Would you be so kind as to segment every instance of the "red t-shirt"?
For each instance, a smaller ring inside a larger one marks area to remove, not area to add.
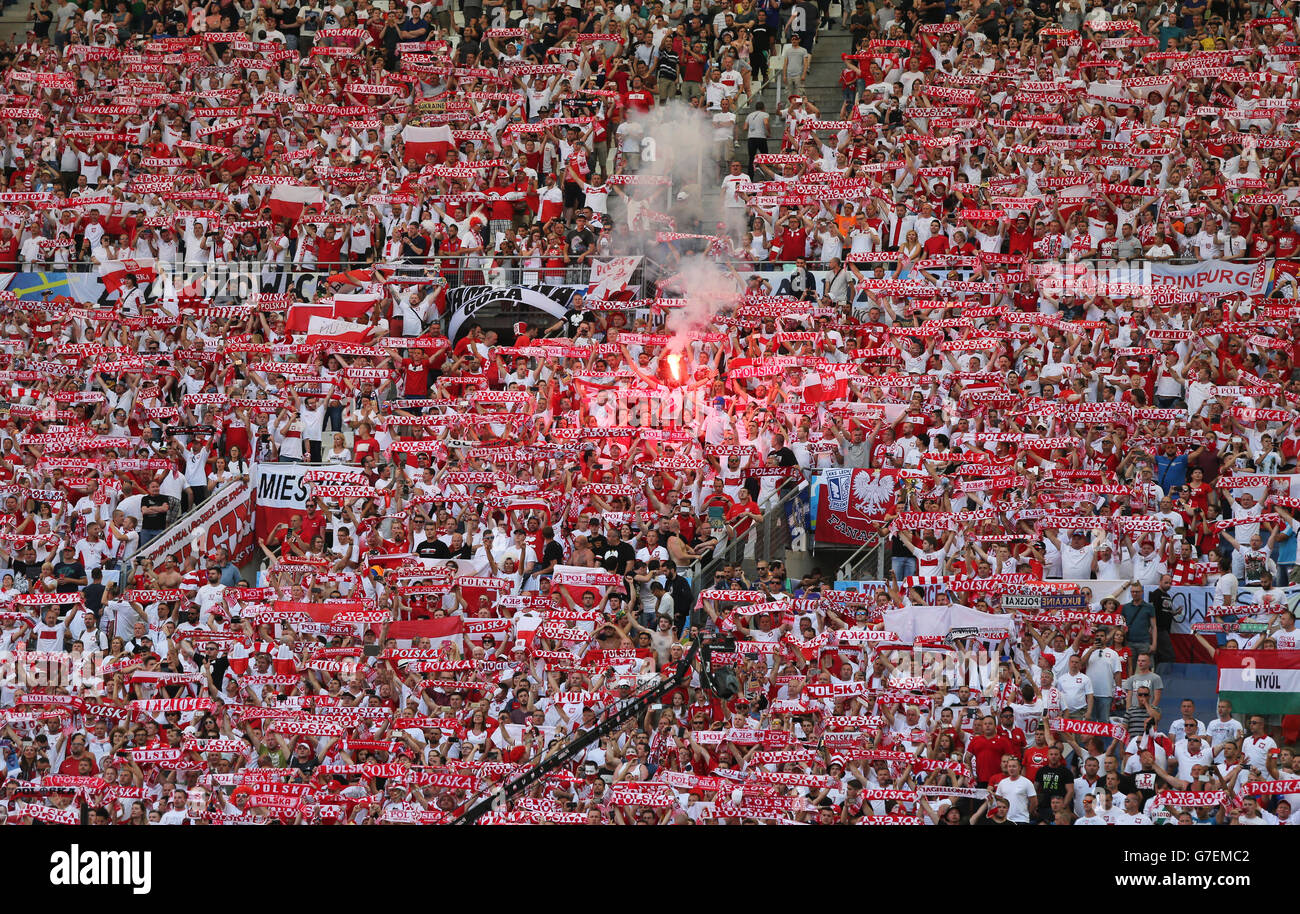
[[[323,514],[317,512],[316,514],[304,513],[303,517],[302,532],[302,539],[308,543],[318,534],[322,533],[326,525],[326,519]]]
[[[317,245],[317,262],[323,264],[336,264],[341,262],[341,254],[343,245],[347,238],[341,232],[337,238],[331,239],[323,235],[318,236]]]
[[[18,265],[18,256],[20,245],[19,237],[16,234],[7,240],[0,239],[0,268],[11,271],[16,270]]]
[[[1017,232],[1014,228],[1009,231],[1009,247],[1008,249],[1010,253],[1031,253],[1034,243],[1033,229],[1030,228],[1023,232]]]
[[[653,105],[654,101],[654,97],[651,93],[641,90],[629,92],[626,97],[626,106],[631,110],[643,113],[648,112]]]
[[[1276,234],[1275,238],[1277,247],[1275,256],[1281,258],[1294,256],[1300,248],[1300,235],[1293,231],[1284,231]]]
[[[1005,736],[997,735],[991,739],[981,735],[973,736],[967,748],[975,758],[976,766],[976,780],[982,782],[988,782],[1000,772],[1002,755],[1015,754],[1015,746]]]
[[[792,261],[805,256],[807,233],[803,228],[793,230],[789,229],[783,230],[777,239],[780,251],[780,260],[785,261]]]
[[[405,396],[411,398],[427,397],[428,391],[428,363],[423,360],[417,361],[408,361],[403,367],[404,392]]]
[[[1025,750],[1022,758],[1024,776],[1032,780],[1036,777],[1036,772],[1048,762],[1048,747],[1040,747],[1034,746]]]

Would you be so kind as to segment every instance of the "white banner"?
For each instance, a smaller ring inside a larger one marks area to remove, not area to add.
[[[191,553],[201,548],[209,552],[221,547],[227,548],[233,561],[238,565],[248,560],[254,547],[253,527],[252,491],[245,482],[237,481],[222,487],[197,509],[182,517],[162,534],[138,551],[134,559],[149,557],[157,561],[160,557],[170,555],[177,558],[178,564],[182,564]]]
[[[257,465],[254,480],[256,495],[256,531],[258,537],[265,537],[278,524],[287,521],[292,512],[305,510],[312,485],[304,481],[304,476],[310,472],[341,477],[341,483],[348,475],[359,473],[359,468],[351,466],[320,466],[292,463],[263,463]]]
[[[1252,263],[1237,263],[1221,260],[1210,260],[1184,265],[1156,263],[1151,264],[1151,282],[1153,286],[1165,286],[1187,292],[1224,294],[1240,292],[1250,295],[1264,293],[1271,263],[1267,261]]]
[[[626,289],[627,285],[641,261],[641,255],[612,258],[604,261],[593,261],[591,269],[586,297],[594,299],[605,299]]]

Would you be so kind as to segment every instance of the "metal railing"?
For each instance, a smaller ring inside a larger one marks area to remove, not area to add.
[[[723,566],[739,564],[750,558],[774,559],[783,557],[792,540],[793,533],[787,521],[787,509],[793,500],[807,493],[808,483],[804,481],[781,496],[747,530],[730,539],[709,558],[694,565],[688,574],[695,592],[712,587],[718,572]]]
[[[886,535],[873,542],[869,541],[861,546],[847,559],[842,564],[836,575],[838,581],[884,580],[889,551],[889,539]]]

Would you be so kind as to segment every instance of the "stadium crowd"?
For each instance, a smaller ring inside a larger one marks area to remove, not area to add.
[[[813,824],[1294,824],[1300,772],[1274,721],[1166,696],[1160,669],[1173,661],[1171,585],[1213,585],[1218,614],[1195,632],[1202,651],[1300,647],[1292,611],[1300,386],[1294,253],[1300,245],[1295,3],[884,2],[839,10],[823,2],[515,3],[117,3],[40,2],[26,40],[6,48],[0,270],[94,276],[98,300],[4,295],[0,650],[0,823],[170,824],[446,822],[682,662],[696,639],[725,635],[739,692],[720,699],[693,669],[678,688],[486,821],[651,824],[782,822]],[[814,472],[858,468],[895,483],[879,528],[889,579],[855,597],[816,572],[791,578],[782,555],[730,549]],[[188,510],[268,464],[311,462],[306,508],[261,535],[248,578],[224,548],[138,557]],[[487,284],[586,284],[592,262],[632,251],[648,263],[640,300],[575,294],[565,317],[496,326],[483,314],[447,338],[450,291]],[[1249,291],[1200,294],[1111,279],[1110,262],[1186,259],[1258,263]],[[702,123],[717,197],[657,164],[646,115],[680,105],[683,134]],[[837,121],[802,93],[825,29],[850,31]],[[957,604],[1006,624],[905,639],[886,617]],[[320,274],[316,298],[350,306],[355,338],[292,322],[304,273]],[[193,265],[256,273],[261,292],[247,300],[203,299]],[[1081,594],[1083,613],[1021,613],[1005,596],[1053,590]],[[777,64],[787,92],[770,115],[762,96]]]

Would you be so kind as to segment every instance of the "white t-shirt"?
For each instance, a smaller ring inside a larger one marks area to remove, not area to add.
[[[1070,543],[1063,541],[1060,550],[1062,569],[1062,579],[1069,580],[1090,579],[1092,575],[1092,559],[1095,552],[1095,546],[1089,544],[1080,549],[1074,548]]]
[[[1199,751],[1193,755],[1189,750],[1189,746],[1187,741],[1179,742],[1175,747],[1175,755],[1178,765],[1177,777],[1183,780],[1191,780],[1193,765],[1200,765],[1209,768],[1212,762],[1211,748],[1202,741]]]
[[[1022,775],[1014,779],[1008,777],[999,782],[995,791],[998,796],[1008,799],[1009,805],[1008,817],[1011,821],[1024,824],[1028,824],[1030,820],[1029,803],[1029,798],[1036,795],[1034,783]]]
[[[1067,709],[1078,709],[1085,708],[1087,704],[1087,697],[1094,694],[1092,681],[1086,673],[1067,674],[1057,677],[1056,684],[1062,693],[1064,702]]]
[[[1272,737],[1266,735],[1261,740],[1254,737],[1247,737],[1242,741],[1241,748],[1250,765],[1262,772],[1266,770],[1266,762],[1269,750],[1277,748],[1277,744]]]

